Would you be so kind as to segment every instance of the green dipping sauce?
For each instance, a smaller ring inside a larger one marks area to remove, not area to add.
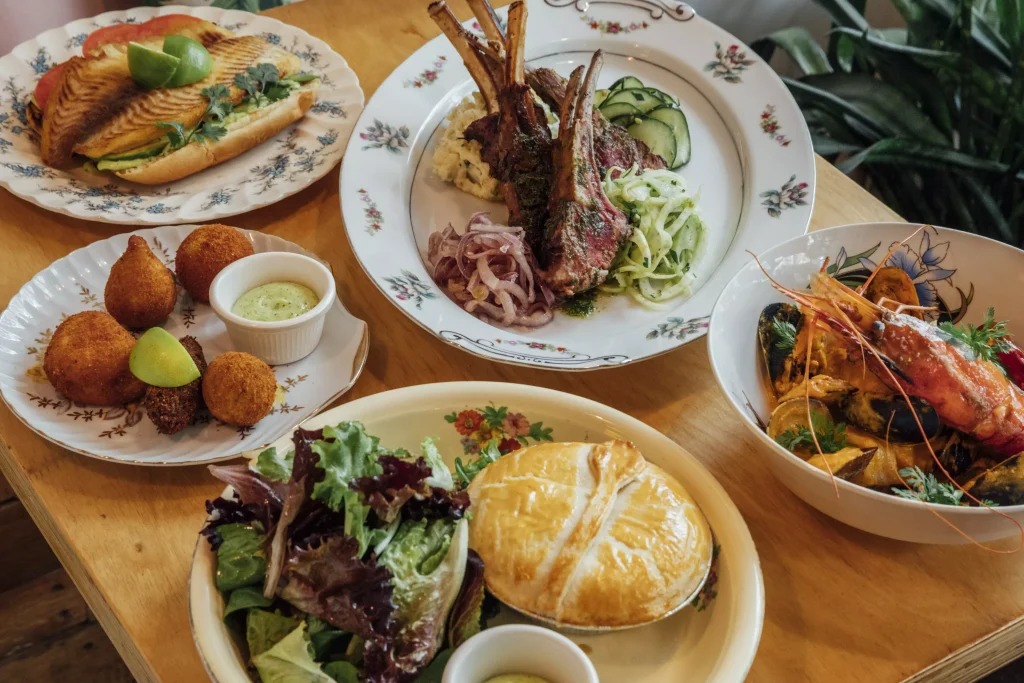
[[[536,676],[521,674],[503,674],[489,679],[484,683],[548,683],[546,680]]]
[[[597,291],[592,290],[577,295],[567,300],[560,306],[559,310],[563,313],[569,316],[579,318],[589,318],[594,312],[596,307]]]
[[[248,320],[262,322],[270,322],[286,320],[299,316],[315,307],[320,300],[317,294],[307,287],[293,282],[273,282],[256,287],[246,292],[236,300],[231,309],[232,313]]]

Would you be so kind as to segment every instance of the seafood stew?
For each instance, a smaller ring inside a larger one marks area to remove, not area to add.
[[[857,268],[846,268],[848,259],[830,265],[827,258],[811,276],[808,289],[791,288],[772,280],[772,285],[791,302],[765,305],[757,322],[756,344],[771,414],[765,428],[769,438],[832,477],[907,499],[947,505],[1000,507],[1024,504],[1024,470],[1018,454],[1024,450],[1024,392],[1021,388],[1024,353],[1015,343],[1006,322],[990,307],[979,325],[961,321],[969,304],[980,309],[987,302],[976,300],[974,290],[956,289],[960,305],[952,307],[931,288],[918,288],[902,263],[908,242],[925,228],[894,244],[877,264],[864,257]],[[956,271],[937,271],[933,275],[946,280]]]

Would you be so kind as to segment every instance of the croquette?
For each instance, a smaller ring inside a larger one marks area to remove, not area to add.
[[[213,416],[225,423],[241,426],[252,426],[268,414],[274,403],[277,387],[275,375],[267,363],[252,355],[241,352],[229,352],[216,357],[210,363],[202,380],[202,393],[207,407]]]
[[[210,285],[216,276],[224,267],[237,260],[254,254],[253,247],[243,233],[232,227],[220,224],[213,224],[200,227],[190,233],[182,242],[177,251],[175,262],[177,276],[180,283],[196,301],[208,303]]]
[[[193,424],[199,410],[203,404],[201,385],[207,366],[202,348],[198,341],[192,336],[184,336],[178,340],[191,356],[200,372],[200,378],[180,387],[169,388],[149,386],[142,405],[159,432],[165,434],[174,434]]]
[[[127,249],[112,266],[104,291],[104,302],[108,312],[122,325],[132,330],[156,326],[172,312],[177,301],[177,290],[173,274],[152,252],[143,238],[134,235],[129,238]]]
[[[47,378],[57,391],[73,401],[81,403],[105,406],[122,405],[140,399],[146,391],[146,384],[137,379],[129,370],[129,356],[136,339],[110,315],[99,311],[85,311],[70,316],[57,327],[45,352],[43,367]]]

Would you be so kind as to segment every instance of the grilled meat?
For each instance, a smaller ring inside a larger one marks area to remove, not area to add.
[[[138,94],[129,101],[111,118],[73,148],[74,152],[93,158],[98,158],[134,149],[158,139],[167,132],[156,123],[174,121],[182,123],[186,128],[197,125],[206,112],[208,101],[201,93],[203,89],[218,84],[229,86],[231,103],[239,104],[246,93],[232,84],[234,77],[248,68],[262,62],[274,64],[282,75],[292,74],[301,67],[298,57],[256,36],[245,36],[221,40],[208,48],[214,63],[211,73],[204,79],[188,86],[153,90]]]
[[[616,167],[628,169],[637,164],[643,170],[665,168],[665,162],[661,157],[651,152],[645,143],[630,136],[626,129],[610,122],[598,111],[593,111],[594,141],[594,153],[603,179],[609,168]],[[540,98],[554,111],[560,111],[565,98],[566,82],[557,72],[548,68],[539,68],[527,71],[527,81]]]
[[[497,165],[493,166],[502,182],[502,191],[509,214],[509,224],[524,227],[527,243],[536,251],[543,238],[552,181],[552,151],[554,146],[543,108],[535,102],[531,89],[525,82],[524,66],[526,7],[522,0],[517,0],[509,8],[508,43],[504,86],[499,95],[499,117],[497,143]]]
[[[148,387],[142,404],[147,414],[161,434],[174,434],[193,424],[199,410],[203,405],[201,386],[202,378],[205,374],[207,366],[202,348],[193,336],[183,336],[179,341],[187,350],[200,371],[200,378],[184,386],[172,388],[165,388],[152,386]]]
[[[582,65],[571,76],[561,108],[558,147],[554,160],[554,179],[542,247],[539,252],[546,262],[540,276],[558,298],[563,299],[588,290],[603,283],[618,251],[630,234],[631,227],[624,213],[613,205],[603,191],[594,149],[595,126],[592,108],[596,80],[602,65],[603,58],[600,49],[594,55],[584,78]]]
[[[59,82],[46,100],[39,127],[41,155],[45,164],[55,167],[67,166],[71,160],[72,149],[82,137],[122,109],[129,100],[145,96],[145,91],[134,83],[128,68],[126,45],[108,45],[87,57],[74,57],[57,67],[64,69]],[[181,33],[198,41],[209,47],[222,39],[228,33],[208,22],[203,22],[193,27],[182,28]],[[139,41],[145,45],[159,50],[164,37]]]

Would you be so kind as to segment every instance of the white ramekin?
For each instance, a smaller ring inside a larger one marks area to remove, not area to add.
[[[493,677],[503,674],[523,674],[541,677],[550,683],[600,683],[596,670],[587,655],[570,639],[550,629],[529,625],[504,625],[487,629],[469,639],[456,650],[444,670],[442,683],[484,683]]]
[[[237,350],[247,352],[260,358],[272,366],[294,362],[310,354],[317,346],[322,335],[325,317],[336,298],[336,285],[331,271],[319,261],[301,254],[288,252],[265,252],[243,258],[228,265],[215,278],[210,287],[210,303],[217,315],[225,324],[230,337]],[[306,286],[319,296],[320,301],[315,307],[299,316],[286,320],[270,322],[251,321],[234,314],[231,309],[237,299],[252,288],[274,282],[292,282]]]

